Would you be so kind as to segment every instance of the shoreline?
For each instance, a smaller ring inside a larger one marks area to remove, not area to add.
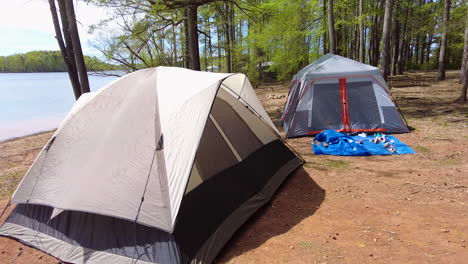
[[[25,135],[21,136],[13,137],[5,139],[0,140],[0,143],[4,143],[11,142],[18,140],[24,139],[29,137],[36,136],[52,132],[53,132],[58,128],[53,128],[55,129],[45,130],[40,131]]]

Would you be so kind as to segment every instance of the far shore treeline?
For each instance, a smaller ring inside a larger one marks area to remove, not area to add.
[[[32,51],[22,54],[16,54],[8,56],[0,56],[0,73],[20,73],[43,72],[66,72],[67,70],[60,51]],[[84,56],[85,61],[88,71],[105,71],[120,70],[119,66],[107,63],[102,61],[96,57]]]

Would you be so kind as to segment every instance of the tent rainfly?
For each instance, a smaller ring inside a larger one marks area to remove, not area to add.
[[[82,95],[67,117],[42,150],[13,195],[11,201],[16,207],[0,229],[0,235],[11,237],[67,262],[76,263],[118,263],[211,263],[222,248],[240,226],[256,211],[269,200],[286,177],[304,162],[283,142],[245,75],[201,72],[169,67],[159,67],[139,71],[125,76],[96,92]]]
[[[293,79],[291,88],[282,114],[283,126],[287,138],[314,135],[328,129],[332,129],[345,133],[368,132],[401,133],[409,132],[408,127],[397,108],[392,96],[378,68],[355,61],[347,58],[332,54],[328,54],[307,66],[296,74]]]

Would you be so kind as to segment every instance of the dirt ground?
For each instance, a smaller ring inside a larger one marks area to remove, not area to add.
[[[393,93],[414,132],[396,136],[415,150],[418,154],[406,155],[359,157],[317,156],[311,153],[311,138],[292,139],[287,141],[307,162],[303,167],[290,176],[280,188],[273,200],[244,225],[217,258],[218,263],[468,263],[468,106],[452,103],[458,94],[459,85],[455,79],[457,72],[449,72],[447,82],[426,82],[419,86],[392,88]],[[0,143],[0,209],[4,208],[11,193],[51,133],[46,133]],[[0,237],[0,263],[59,263],[56,259],[9,239]],[[278,122],[288,89],[287,85],[260,86],[257,92],[274,121]],[[430,76],[436,73],[423,73]]]

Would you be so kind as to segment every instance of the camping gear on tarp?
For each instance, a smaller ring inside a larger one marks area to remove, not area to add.
[[[377,133],[373,135],[361,134],[354,136],[345,135],[334,130],[327,130],[318,134],[312,142],[313,149],[313,153],[317,155],[331,155],[354,156],[384,155],[407,154],[414,154],[415,152],[408,146],[393,136]]]
[[[346,133],[367,132],[402,133],[410,132],[404,121],[381,74],[380,69],[338,55],[328,54],[313,63],[305,67],[294,76],[287,100],[282,114],[283,126],[287,138],[315,135],[327,129],[331,129]]]
[[[286,177],[304,162],[284,143],[245,75],[201,72],[169,67],[158,67],[138,71],[123,77],[96,92],[82,95],[69,114],[40,153],[13,195],[11,201],[16,207],[0,229],[0,235],[11,237],[67,262],[76,263],[147,263],[211,263],[236,230],[254,213],[269,200]]]

